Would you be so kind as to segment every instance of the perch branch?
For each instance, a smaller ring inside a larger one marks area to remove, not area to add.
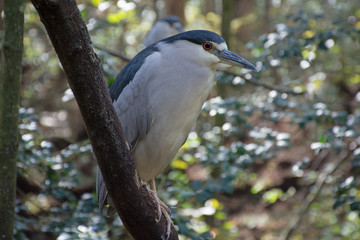
[[[159,222],[156,222],[157,211],[156,204],[145,187],[138,183],[133,158],[124,138],[120,123],[113,108],[106,84],[99,65],[99,59],[92,49],[91,41],[84,22],[78,9],[75,0],[31,0],[34,6],[39,14],[68,78],[69,83],[79,106],[86,128],[91,143],[110,196],[114,202],[115,208],[126,228],[135,239],[161,239],[165,236],[167,223],[164,215]],[[178,239],[175,227],[171,226],[170,239]]]

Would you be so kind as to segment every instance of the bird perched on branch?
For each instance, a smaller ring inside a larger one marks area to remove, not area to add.
[[[170,231],[170,219],[167,213],[168,209],[157,197],[154,178],[167,166],[184,143],[200,112],[203,104],[207,98],[213,86],[215,70],[223,70],[231,66],[237,66],[256,71],[255,67],[243,58],[229,51],[223,38],[213,32],[202,30],[195,30],[181,33],[154,43],[136,55],[124,68],[119,74],[110,88],[110,93],[114,108],[120,120],[126,140],[131,147],[134,156],[137,175],[145,182],[149,182],[154,198],[158,204],[159,221],[163,213],[168,220],[168,235]],[[106,187],[99,169],[97,175],[97,190],[99,207],[101,211],[106,204],[112,205]]]
[[[168,16],[156,22],[150,31],[146,36],[144,42],[145,47],[147,47],[153,43],[163,39],[179,33],[184,32],[184,30],[182,27],[181,20],[176,16]]]

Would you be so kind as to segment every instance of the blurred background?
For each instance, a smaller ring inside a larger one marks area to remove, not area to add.
[[[229,49],[255,64],[262,72],[253,73],[236,68],[231,69],[231,73],[218,72],[214,89],[187,141],[166,171],[157,177],[158,195],[170,208],[181,239],[244,239],[249,240],[302,239],[360,239],[359,215],[360,211],[359,167],[360,161],[360,0],[252,0],[136,0],[132,1],[78,0],[78,5],[91,37],[109,85],[128,61],[123,58],[131,58],[144,48],[144,38],[156,21],[169,15],[179,16],[186,30],[207,29],[221,34],[227,42]],[[66,77],[34,7],[27,1],[25,12],[24,54],[20,117],[21,142],[19,149],[16,214],[16,239],[131,239],[118,217],[109,220],[99,215],[95,192],[96,161],[91,154],[91,148],[76,102],[66,81]],[[0,18],[0,29],[4,19]]]

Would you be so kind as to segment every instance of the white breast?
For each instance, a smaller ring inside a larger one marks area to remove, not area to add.
[[[202,53],[197,45],[193,44],[193,48],[186,46],[186,51],[191,51],[190,55],[195,57],[188,58],[190,52],[183,52],[181,42],[181,40],[178,46],[175,44],[170,45],[166,44],[159,46],[160,52],[152,55],[145,62],[143,67],[150,68],[158,67],[163,71],[156,71],[156,75],[148,76],[150,80],[147,84],[148,100],[148,107],[153,117],[153,124],[150,129],[145,138],[138,143],[134,152],[137,172],[143,181],[147,181],[153,178],[163,170],[174,157],[186,139],[198,116],[201,110],[202,105],[208,96],[213,85],[214,73],[210,68],[204,65],[200,64],[197,55]],[[167,48],[166,55],[160,49]],[[150,69],[146,72],[155,72]],[[186,60],[181,59],[186,56]]]

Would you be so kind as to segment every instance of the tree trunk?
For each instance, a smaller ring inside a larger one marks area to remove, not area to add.
[[[236,29],[236,31],[232,37],[236,37],[236,42],[241,41],[243,44],[254,39],[254,38],[259,35],[253,30],[256,29],[254,26],[261,26],[261,22],[262,20],[259,15],[259,17],[252,17],[254,18],[249,20],[250,15],[256,15],[256,1],[240,0],[234,0],[234,19],[238,18],[242,19],[243,23],[239,29]]]
[[[124,137],[119,120],[112,105],[108,90],[99,65],[99,59],[92,49],[91,41],[84,22],[74,0],[31,0],[37,10],[67,75],[69,84],[77,101],[99,166],[109,194],[124,225],[135,239],[159,239],[166,238],[166,231],[167,223],[164,215],[157,223],[157,209],[155,201],[150,195],[146,187],[139,183],[136,174],[134,161]],[[176,231],[172,224],[169,239],[178,239]]]
[[[231,49],[230,44],[231,44],[230,40],[231,36],[231,21],[233,20],[234,6],[234,0],[223,0],[223,10],[222,14],[221,33],[222,37],[223,37],[227,44],[229,49]]]
[[[204,15],[205,15],[210,12],[212,12],[216,13],[215,6],[216,4],[214,0],[208,0],[203,2],[202,1],[202,6],[200,10],[201,10]]]
[[[182,22],[183,27],[184,26],[186,25],[185,18],[185,8],[186,0],[166,0],[165,3],[165,7],[167,16],[170,15],[174,15],[180,18]]]
[[[1,14],[4,8],[4,4],[3,0],[0,0],[0,12]],[[0,17],[0,30],[2,30],[3,26],[3,19],[4,18]]]
[[[16,184],[16,165],[19,133],[18,130],[18,115],[19,101],[20,85],[22,70],[23,31],[24,21],[24,6],[22,0],[5,0],[4,5],[4,32],[1,67],[0,72],[0,200],[0,239],[13,239],[14,219]]]
[[[270,14],[271,4],[270,0],[265,0],[264,10],[263,19],[262,18],[263,22],[263,33],[268,33],[270,30]]]
[[[221,35],[227,44],[228,48],[231,49],[231,40],[230,42],[231,36],[231,21],[233,20],[233,16],[234,8],[233,10],[234,4],[234,0],[223,0],[222,5],[222,14],[221,31]],[[217,82],[216,87],[217,95],[223,98],[223,99],[227,97],[227,85],[228,84],[224,83]],[[221,125],[224,123],[224,117],[217,115],[216,120],[216,124]]]
[[[4,4],[3,0],[0,0],[0,13],[2,13],[3,12]],[[2,32],[3,28],[3,19],[0,15],[0,32]],[[0,67],[2,63],[1,52],[2,52],[2,48],[0,46]],[[2,40],[2,36],[0,33],[0,42],[2,42],[3,38]]]

